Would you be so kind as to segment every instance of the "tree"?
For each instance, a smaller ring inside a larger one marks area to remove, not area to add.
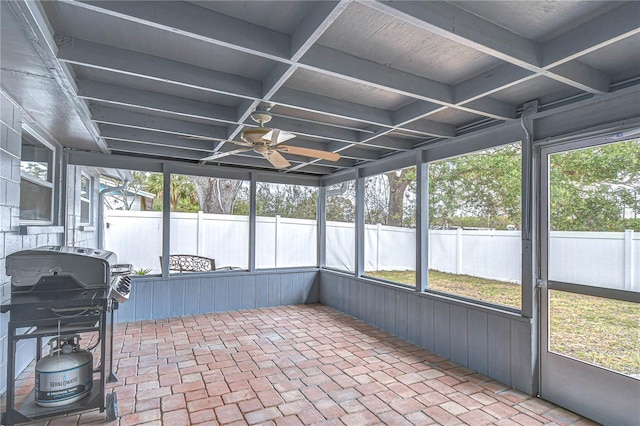
[[[625,229],[640,230],[640,141],[636,140],[553,154],[550,159],[550,200],[551,226],[553,230],[584,231],[621,231]]]
[[[188,176],[195,188],[199,204],[200,210],[205,213],[222,214],[232,214],[234,206],[238,198],[239,190],[244,182],[240,180],[218,178],[201,176]]]
[[[446,228],[454,226],[468,226],[506,229],[507,223],[519,226],[521,219],[521,149],[520,144],[510,144],[504,146],[429,164],[429,191],[430,201],[429,216],[431,226]]]
[[[298,185],[292,185],[261,183],[257,185],[256,203],[258,215],[272,217],[278,215],[285,217],[294,218],[316,220],[317,192],[317,188]]]

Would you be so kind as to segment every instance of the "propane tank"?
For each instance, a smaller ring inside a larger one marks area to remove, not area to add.
[[[44,407],[55,407],[69,404],[88,396],[93,384],[93,358],[90,352],[80,349],[79,344],[79,335],[59,336],[52,338],[49,342],[50,351],[48,355],[42,358],[36,363],[35,374],[35,403]]]

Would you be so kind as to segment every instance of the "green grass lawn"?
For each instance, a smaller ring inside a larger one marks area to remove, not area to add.
[[[627,374],[640,374],[640,304],[556,291],[552,291],[550,303],[550,347],[552,351]],[[429,270],[429,288],[440,291],[520,309],[521,285],[463,275],[450,274]],[[415,286],[415,271],[368,271],[365,275]]]

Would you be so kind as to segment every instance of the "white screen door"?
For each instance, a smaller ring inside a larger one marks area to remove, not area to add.
[[[541,152],[541,254],[540,395],[544,398],[604,424],[640,425],[640,141],[627,134],[615,135],[544,148]]]

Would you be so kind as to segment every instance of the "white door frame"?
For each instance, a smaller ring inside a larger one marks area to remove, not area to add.
[[[640,425],[640,380],[549,351],[549,290],[556,290],[631,302],[640,303],[640,293],[621,290],[616,290],[549,280],[549,211],[550,207],[549,192],[549,158],[550,154],[625,140],[608,137],[594,137],[592,138],[540,148],[540,231],[539,235],[540,259],[540,338],[539,342],[540,356],[540,396],[545,399],[606,425]]]

